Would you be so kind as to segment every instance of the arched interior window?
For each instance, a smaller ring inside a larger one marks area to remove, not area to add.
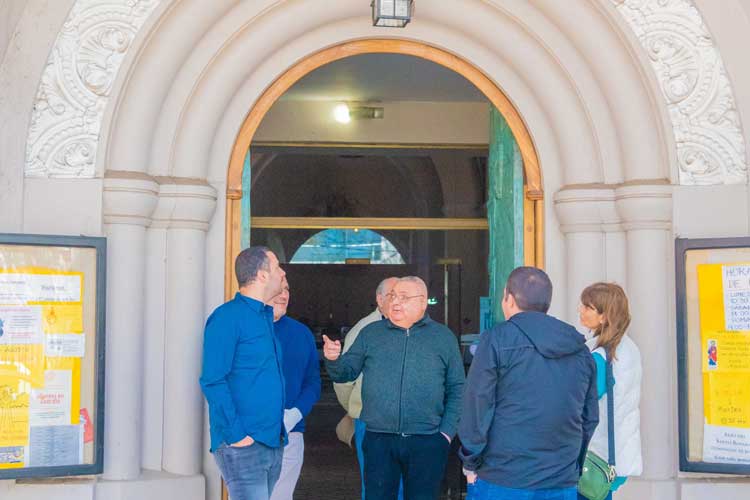
[[[344,264],[349,259],[369,259],[369,264],[405,264],[404,259],[394,245],[386,238],[377,232],[367,229],[326,229],[312,236],[299,247],[289,263],[296,264]]]

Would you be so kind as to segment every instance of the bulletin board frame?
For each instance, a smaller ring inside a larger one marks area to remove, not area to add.
[[[678,394],[679,464],[681,472],[740,475],[750,475],[750,465],[722,463],[712,463],[701,460],[690,459],[690,413],[689,400],[690,396],[688,343],[693,336],[694,332],[688,330],[687,254],[691,251],[698,250],[718,250],[735,249],[750,250],[750,237],[734,237],[730,238],[705,238],[699,239],[675,238],[675,260],[676,272],[675,276],[676,294],[676,331],[678,366]]]
[[[92,353],[94,358],[93,380],[93,392],[95,400],[95,415],[92,422],[95,430],[93,437],[93,458],[91,462],[71,465],[33,466],[18,468],[0,469],[0,480],[13,479],[59,477],[102,474],[104,461],[105,384],[106,279],[106,238],[100,237],[0,233],[0,246],[39,247],[49,247],[77,249],[91,249],[95,251],[95,290],[94,295],[95,311],[90,313],[95,324],[95,347]],[[88,314],[84,311],[84,317]]]

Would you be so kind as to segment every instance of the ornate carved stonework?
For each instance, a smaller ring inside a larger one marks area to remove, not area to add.
[[[95,163],[102,119],[112,85],[120,65],[143,22],[161,0],[77,0],[72,9],[52,49],[35,101],[27,143],[25,172],[27,177],[94,177]]]
[[[77,0],[51,52],[37,95],[28,136],[25,172],[28,177],[93,177],[102,118],[117,71],[140,27],[161,0]],[[667,102],[675,134],[681,184],[747,183],[747,167],[745,147],[735,100],[719,53],[700,13],[690,0],[611,0],[632,28],[648,54]]]
[[[680,172],[680,184],[689,185],[747,183],[747,159],[741,125],[730,83],[720,54],[698,10],[690,0],[611,0],[636,34],[647,53],[666,99],[675,135]]]

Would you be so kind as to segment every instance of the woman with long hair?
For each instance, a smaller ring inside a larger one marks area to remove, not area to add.
[[[606,460],[609,452],[606,373],[606,364],[608,358],[612,365],[613,387],[616,478],[607,498],[611,500],[613,491],[617,490],[629,476],[639,476],[642,471],[639,404],[642,369],[639,349],[626,333],[631,318],[626,294],[620,285],[612,283],[595,283],[583,290],[580,301],[579,314],[581,324],[590,330],[592,336],[587,343],[597,366],[597,385],[599,401],[599,423],[590,442],[589,450]]]

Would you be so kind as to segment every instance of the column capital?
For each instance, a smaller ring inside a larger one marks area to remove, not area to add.
[[[158,202],[152,218],[151,228],[183,228],[207,231],[212,216],[216,207],[217,195],[216,190],[204,180],[172,177],[160,177],[156,178],[159,183]]]
[[[653,229],[662,229],[667,230],[671,228],[673,207],[672,198],[673,186],[667,183],[644,182],[642,183],[629,183],[619,186],[615,191],[615,203],[619,214],[626,230]]]
[[[554,195],[554,203],[561,230],[564,234],[583,232],[602,232],[621,231],[620,218],[615,207],[615,187],[604,185],[575,185],[564,187]]]
[[[142,226],[149,226],[150,218],[157,204],[159,187],[153,177],[139,172],[109,170],[105,174],[103,181],[103,219],[105,224],[122,224]]]

